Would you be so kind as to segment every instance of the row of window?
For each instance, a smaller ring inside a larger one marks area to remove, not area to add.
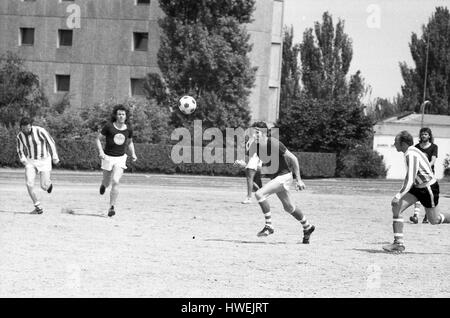
[[[148,32],[133,32],[132,45],[132,50],[137,51],[148,51]],[[23,27],[25,28],[20,28],[19,37],[19,46],[33,46],[35,41],[35,29],[33,28]],[[73,38],[73,30],[59,29],[57,35],[57,47],[68,47],[72,46]]]
[[[56,75],[55,76],[55,91],[56,93],[63,92],[69,92],[70,90],[70,75],[66,75],[58,74]],[[130,78],[130,95],[133,96],[143,96],[145,95],[143,87],[144,83],[144,79],[138,78]]]
[[[135,4],[138,5],[148,5],[150,4],[150,0],[135,0]],[[59,0],[60,4],[62,2],[75,2],[75,0]],[[22,2],[36,2],[36,0],[22,0]]]

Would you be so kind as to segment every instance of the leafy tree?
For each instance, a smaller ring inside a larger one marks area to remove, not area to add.
[[[282,55],[281,80],[280,87],[280,96],[279,117],[283,117],[285,112],[295,99],[299,98],[300,94],[300,69],[298,63],[300,49],[299,45],[293,43],[294,31],[292,25],[289,30],[286,26],[284,29],[284,33]]]
[[[333,24],[332,17],[327,11],[322,15],[322,23],[315,21],[314,30],[311,28],[306,29],[303,35],[303,41],[300,45],[302,68],[302,80],[306,94],[312,98],[325,99],[331,99],[346,95],[348,91],[348,87],[346,79],[353,53],[352,42],[348,35],[344,33],[344,21],[339,19],[335,29]]]
[[[281,98],[286,98],[282,102],[287,104],[277,124],[280,129],[280,137],[287,146],[296,150],[316,152],[333,152],[337,154],[337,175],[345,166],[343,160],[343,154],[360,145],[370,145],[373,135],[372,118],[364,114],[364,107],[362,100],[368,90],[360,71],[352,75],[348,75],[353,52],[351,40],[344,31],[344,21],[339,20],[335,28],[331,15],[325,11],[322,18],[322,23],[316,22],[314,29],[310,28],[303,33],[303,40],[300,44],[301,72],[302,90],[298,97],[290,101],[283,94]],[[287,76],[286,72],[281,76]]]
[[[405,61],[400,64],[400,68],[403,79],[405,83],[402,87],[403,101],[403,106],[407,106],[409,110],[420,111],[420,106],[424,100],[425,69],[427,69],[425,99],[432,101],[432,106],[426,110],[430,113],[450,115],[450,13],[447,7],[437,7],[427,24],[422,26],[422,36],[413,33],[409,44],[412,57],[415,64],[413,68],[408,67]],[[427,46],[428,48],[428,66],[427,63]]]
[[[159,0],[160,7],[166,15],[158,21],[162,30],[160,49],[158,53],[158,63],[164,79],[170,90],[170,103],[175,106],[182,95],[189,94],[196,98],[202,109],[189,116],[184,116],[177,111],[172,112],[172,122],[175,126],[188,125],[194,119],[206,119],[210,124],[222,128],[226,127],[219,123],[226,123],[230,126],[246,126],[250,119],[250,111],[248,105],[248,96],[253,85],[256,69],[251,67],[248,55],[252,48],[249,42],[249,35],[244,25],[252,21],[251,17],[254,10],[255,0]]]
[[[160,105],[162,105],[168,101],[169,96],[169,90],[166,83],[165,83],[163,78],[159,74],[155,73],[148,73],[145,79],[144,86],[143,88],[147,95],[147,99],[153,99]]]
[[[26,116],[34,117],[42,112],[48,105],[48,101],[40,85],[38,76],[25,69],[22,59],[12,52],[8,52],[4,55],[0,56],[0,122],[8,127],[14,126],[19,121],[21,117]]]

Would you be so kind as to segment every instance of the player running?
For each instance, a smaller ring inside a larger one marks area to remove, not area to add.
[[[403,252],[405,249],[403,237],[403,220],[401,213],[416,202],[420,201],[424,207],[428,220],[432,224],[450,223],[450,213],[439,213],[438,207],[439,195],[439,185],[435,177],[430,164],[425,154],[417,148],[413,146],[413,137],[406,131],[402,131],[396,136],[394,144],[398,152],[403,152],[405,156],[406,166],[407,170],[403,185],[399,193],[394,196],[391,203],[392,207],[394,240],[393,244],[383,246],[383,249],[388,252]]]
[[[25,117],[20,120],[20,131],[17,136],[17,151],[20,162],[24,165],[25,169],[26,186],[35,208],[30,214],[42,214],[44,211],[38,198],[34,190],[36,171],[40,177],[40,185],[43,190],[51,194],[53,187],[50,177],[52,168],[52,162],[56,165],[59,161],[55,143],[49,133],[42,127],[32,125],[32,119]]]
[[[266,136],[268,128],[266,122],[255,122],[252,126],[255,130],[255,139],[258,146],[256,151],[258,156],[262,162],[261,174],[268,174],[271,180],[255,193],[257,199],[265,218],[265,226],[256,236],[264,237],[274,233],[274,229],[272,225],[270,206],[267,199],[271,194],[276,194],[282,203],[284,210],[290,214],[301,223],[303,230],[303,243],[308,244],[315,227],[309,223],[299,208],[295,206],[290,195],[289,190],[290,184],[293,180],[293,175],[289,168],[288,161],[293,168],[296,179],[295,185],[297,190],[301,190],[305,189],[305,185],[301,179],[298,160],[278,139]],[[236,164],[246,167],[237,160]],[[252,157],[252,152],[249,156]]]
[[[96,143],[101,161],[101,167],[103,170],[103,179],[99,191],[102,196],[111,183],[112,185],[110,195],[110,207],[108,211],[108,217],[115,215],[115,207],[119,191],[119,183],[125,169],[127,156],[125,152],[128,141],[128,147],[131,153],[132,160],[136,161],[137,159],[132,139],[133,135],[132,129],[128,124],[128,110],[121,104],[114,106],[110,122],[106,124],[96,138]],[[104,136],[106,140],[105,148],[103,150],[101,140]]]

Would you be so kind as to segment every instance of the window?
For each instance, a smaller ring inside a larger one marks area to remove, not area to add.
[[[135,51],[147,51],[148,49],[148,33],[140,32],[134,32],[133,35],[133,47]]]
[[[70,89],[70,75],[56,75],[56,92],[68,92]]]
[[[136,0],[136,5],[150,5],[150,0]]]
[[[144,86],[145,80],[141,78],[132,78],[130,79],[131,83],[131,96],[145,96]]]
[[[63,46],[72,46],[73,31],[71,30],[64,30],[60,29],[59,31],[58,29],[58,47]]]
[[[19,41],[20,45],[25,46],[33,46],[34,44],[34,28],[20,28],[20,37]]]

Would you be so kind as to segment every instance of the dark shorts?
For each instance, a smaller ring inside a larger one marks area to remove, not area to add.
[[[432,185],[424,188],[420,188],[412,187],[409,191],[409,193],[415,196],[425,208],[432,208],[437,206],[438,205],[439,197],[439,191],[440,193],[438,181]]]

